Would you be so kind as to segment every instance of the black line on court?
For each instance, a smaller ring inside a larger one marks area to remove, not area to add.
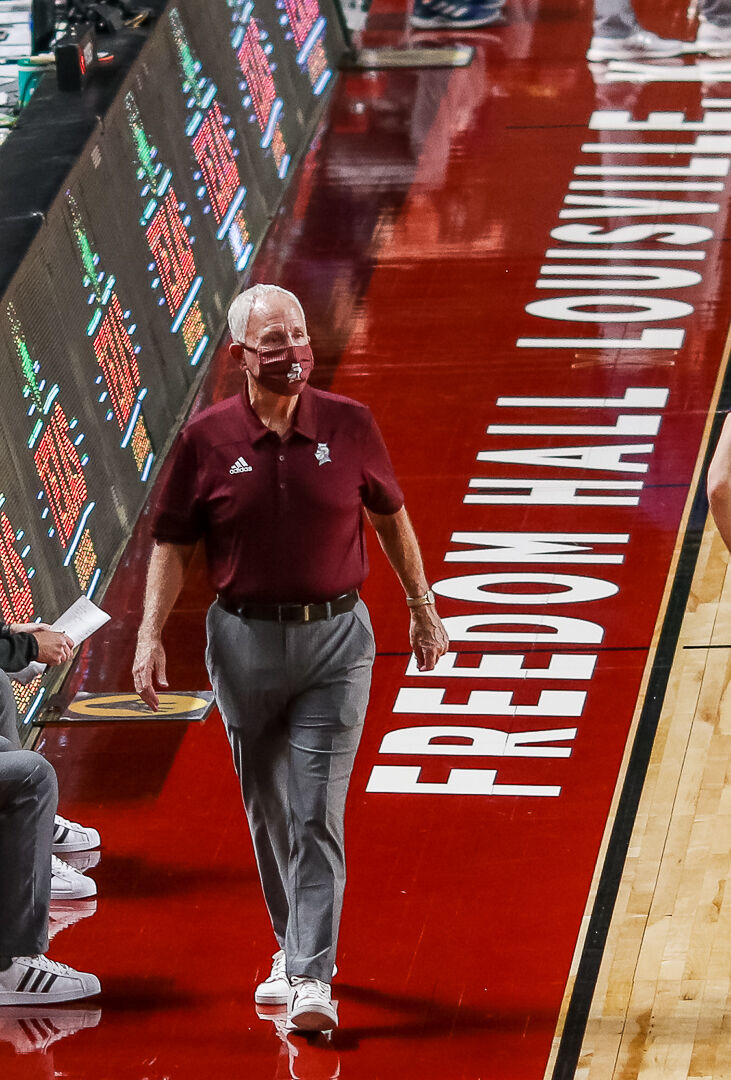
[[[683,650],[695,650],[702,649],[706,650],[715,649],[727,649],[731,648],[731,644],[709,644],[707,645],[688,645],[682,646]]]
[[[562,1033],[552,1080],[573,1080],[575,1074],[617,895],[676,649],[708,511],[705,483],[705,476],[726,412],[731,404],[731,365],[726,370],[718,409],[715,416],[700,478],[694,497],[654,662],[609,843]]]
[[[534,130],[538,131],[545,130],[570,129],[582,129],[586,130],[586,122],[573,124],[553,124],[531,125],[505,125],[504,130]]]

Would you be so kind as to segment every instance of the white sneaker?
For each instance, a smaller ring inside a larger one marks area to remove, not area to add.
[[[694,51],[704,53],[711,56],[723,56],[731,54],[731,26],[719,26],[706,20],[701,17],[695,42]]]
[[[51,861],[51,900],[72,900],[86,898],[96,895],[97,887],[94,881],[56,857],[52,854]]]
[[[289,997],[290,983],[286,973],[286,959],[284,950],[280,950],[273,955],[270,976],[256,987],[254,997],[255,1003],[269,1005],[286,1005]]]
[[[78,999],[98,994],[101,988],[99,981],[93,974],[79,972],[66,965],[52,961],[42,955],[26,957],[15,957],[9,968],[0,972],[0,1006],[11,1005],[51,1003]]]
[[[289,1027],[307,1031],[327,1031],[338,1027],[337,1009],[331,998],[331,990],[329,985],[313,978],[293,976],[291,980],[291,987],[289,997],[287,1022]]]
[[[100,834],[96,829],[83,826],[78,823],[70,821],[56,814],[54,822],[53,849],[55,853],[86,851],[100,846]]]
[[[280,950],[273,955],[270,976],[256,987],[254,997],[255,1003],[268,1006],[287,1005],[291,985],[286,973],[286,959],[284,950]],[[338,969],[336,964],[333,968],[333,978],[337,975]]]
[[[665,58],[683,54],[687,49],[686,43],[678,40],[662,38],[651,32],[640,28],[632,34],[619,38],[593,37],[586,55],[589,61]]]

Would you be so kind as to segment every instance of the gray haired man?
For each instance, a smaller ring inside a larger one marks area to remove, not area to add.
[[[135,686],[143,700],[156,709],[155,680],[165,683],[165,658],[160,633],[178,595],[196,542],[204,538],[208,573],[218,595],[207,616],[207,666],[239,776],[263,890],[278,945],[270,977],[255,990],[257,1002],[288,1005],[289,1021],[298,1028],[324,1031],[338,1025],[330,991],[345,883],[343,823],[346,795],[367,706],[375,647],[368,611],[358,593],[368,571],[363,517],[369,520],[405,592],[410,616],[409,636],[420,670],[431,670],[449,645],[426,579],[418,544],[384,443],[369,409],[355,401],[307,386],[313,362],[304,314],[297,298],[279,287],[258,285],[239,296],[230,307],[231,357],[244,373],[243,391],[196,415],[183,431],[157,503],[152,529],[155,540],[134,670]]]

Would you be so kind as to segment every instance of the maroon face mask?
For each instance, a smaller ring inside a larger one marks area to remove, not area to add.
[[[272,349],[249,350],[256,351],[259,362],[259,374],[255,378],[260,385],[277,394],[285,396],[294,396],[300,394],[307,383],[314,365],[310,343]]]

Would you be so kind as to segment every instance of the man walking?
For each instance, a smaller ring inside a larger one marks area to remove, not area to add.
[[[256,1001],[288,1005],[289,1023],[305,1030],[328,1030],[338,1025],[330,994],[345,879],[343,820],[346,794],[366,711],[375,647],[368,612],[358,593],[368,571],[363,521],[364,509],[403,587],[411,613],[410,640],[421,670],[431,670],[449,644],[427,583],[418,546],[383,440],[367,407],[307,386],[313,362],[303,310],[295,296],[276,286],[257,285],[238,296],[229,310],[230,354],[246,375],[243,392],[204,411],[186,426],[174,450],[172,464],[158,502],[152,530],[155,540],[134,668],[135,688],[153,709],[158,706],[155,681],[166,684],[161,630],[180,590],[195,543],[204,538],[209,575],[219,597],[207,614],[207,665],[239,777],[263,889],[279,948],[269,978],[256,989]]]

